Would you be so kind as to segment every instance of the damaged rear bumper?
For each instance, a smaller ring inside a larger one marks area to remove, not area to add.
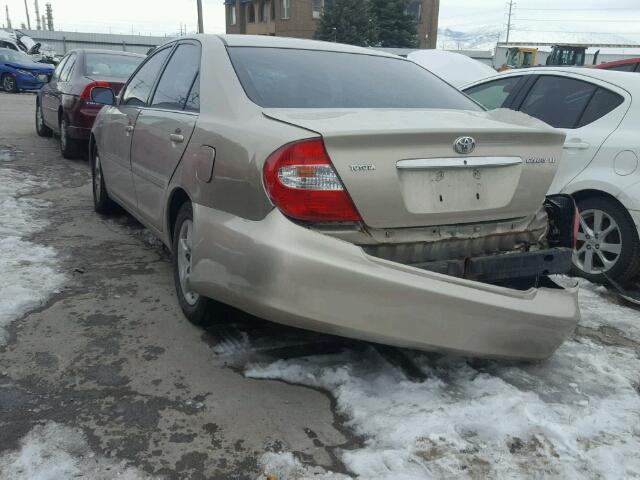
[[[295,225],[275,209],[262,221],[250,221],[196,204],[194,208],[194,241],[191,286],[197,292],[266,319],[281,323],[322,332],[404,347],[477,356],[534,360],[548,358],[573,331],[579,319],[577,288],[534,288],[523,291],[454,277],[370,256],[356,245]]]

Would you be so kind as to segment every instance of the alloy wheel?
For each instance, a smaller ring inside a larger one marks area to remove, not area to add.
[[[589,274],[600,274],[608,272],[615,266],[622,252],[622,237],[620,229],[615,220],[607,213],[598,209],[590,209],[580,212],[580,223],[575,252],[573,256],[573,263],[582,271]]]
[[[5,91],[10,92],[14,91],[15,87],[15,82],[14,78],[10,75],[5,75],[3,81],[3,88]]]
[[[199,295],[192,291],[189,282],[191,271],[192,255],[191,257],[193,224],[192,220],[185,220],[181,226],[178,239],[178,250],[177,254],[179,279],[182,293],[186,302],[193,307],[198,301]]]

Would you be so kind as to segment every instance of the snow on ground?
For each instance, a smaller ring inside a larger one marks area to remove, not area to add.
[[[472,361],[457,357],[406,353],[427,377],[423,382],[412,381],[371,348],[367,353],[348,351],[341,354],[298,358],[248,366],[246,375],[253,378],[276,379],[328,390],[336,399],[339,412],[349,419],[347,425],[366,439],[363,448],[341,452],[341,458],[346,467],[359,479],[398,480],[451,477],[476,478],[550,477],[555,478],[640,478],[640,359],[635,349],[601,345],[578,335],[563,346],[546,362],[528,364],[502,361]],[[609,325],[637,333],[637,312],[616,304],[599,288],[584,281],[581,303],[585,326],[594,327]],[[263,469],[279,480],[312,478],[339,480],[345,477],[307,468],[285,451],[263,457]]]
[[[46,207],[46,203],[40,200],[21,197],[40,188],[42,184],[36,177],[10,168],[11,156],[9,152],[0,150],[0,346],[7,341],[6,326],[21,315],[45,301],[49,295],[62,285],[64,278],[57,270],[55,251],[51,248],[38,245],[24,238],[46,227],[46,221],[37,215]]]
[[[54,422],[50,422],[35,427],[22,439],[18,450],[9,452],[0,457],[0,477],[4,480],[56,480],[78,478],[97,480],[110,480],[115,479],[130,480],[147,479],[151,477],[133,468],[129,467],[123,462],[98,456],[91,450],[83,433],[79,430],[70,428]]]

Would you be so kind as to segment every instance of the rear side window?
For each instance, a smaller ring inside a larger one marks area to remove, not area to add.
[[[63,58],[57,66],[55,70],[53,75],[53,79],[58,80],[60,77],[60,75],[66,64],[69,58],[69,56]]]
[[[621,105],[624,101],[623,97],[615,93],[603,88],[599,88],[595,93],[580,120],[578,127],[583,127],[603,117],[614,110]]]
[[[123,55],[117,55],[98,53],[87,53],[85,56],[85,75],[92,76],[109,77],[113,77],[125,79],[131,75],[142,61],[144,57],[127,56]]]
[[[155,81],[163,65],[171,50],[170,46],[154,53],[138,71],[132,78],[127,86],[122,98],[122,103],[126,105],[141,106],[145,106],[148,100]]]
[[[68,81],[70,77],[76,62],[77,55],[72,53],[62,69],[60,73],[59,81],[64,82]]]
[[[490,110],[502,107],[509,96],[522,77],[518,76],[496,80],[472,87],[466,90],[465,93],[485,107]]]
[[[629,63],[631,64],[627,64],[619,65],[607,68],[609,70],[619,71],[634,72],[636,69],[637,64],[633,63]]]
[[[177,110],[183,110],[187,101],[200,67],[200,47],[193,44],[182,44],[178,46],[167,65],[161,77],[159,82],[151,104],[152,107],[163,108]]]
[[[470,110],[483,110],[463,94],[423,68],[407,60],[371,55],[308,50],[252,47],[229,47],[228,51],[238,77],[247,95],[254,103],[267,108],[424,108]]]
[[[520,109],[521,111],[541,120],[556,128],[566,128],[571,129],[576,128],[589,102],[597,87],[590,83],[569,78],[549,75],[544,75],[538,79],[525,99]]]
[[[199,112],[200,108],[200,78],[199,73],[195,79],[187,100],[185,107],[185,111],[195,112]]]

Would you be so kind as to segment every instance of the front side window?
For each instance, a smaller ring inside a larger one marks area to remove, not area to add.
[[[281,0],[281,18],[284,19],[290,19],[291,17],[291,1],[289,0]]]
[[[140,106],[145,106],[148,100],[155,81],[166,59],[171,51],[171,47],[167,47],[156,52],[150,56],[130,81],[123,94],[121,103],[125,105]]]
[[[554,127],[571,129],[576,128],[582,115],[597,87],[590,83],[570,78],[548,75],[544,75],[537,80],[521,106],[521,111],[541,120]]]
[[[509,96],[522,77],[516,76],[497,80],[496,80],[472,87],[466,90],[465,93],[489,110],[497,109],[502,107]]]
[[[295,49],[248,47],[229,47],[228,51],[238,77],[248,97],[255,103],[266,108],[437,108],[479,111],[483,109],[462,93],[413,62],[403,59],[372,55]]]
[[[164,71],[161,77],[150,105],[152,107],[175,110],[183,110],[187,101],[195,79],[200,67],[200,47],[191,43],[179,45],[173,54]]]

